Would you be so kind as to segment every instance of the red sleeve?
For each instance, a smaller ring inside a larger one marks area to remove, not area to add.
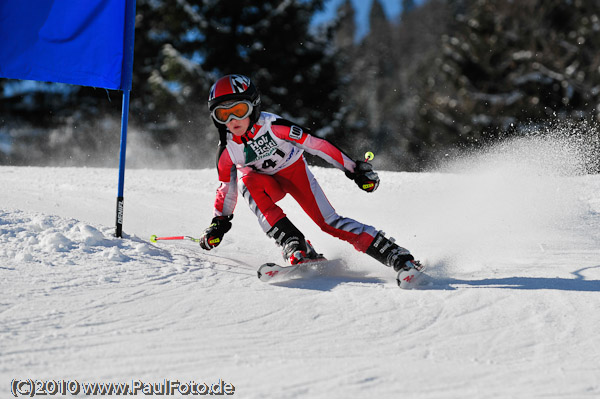
[[[319,138],[304,131],[301,127],[294,125],[290,126],[282,125],[272,125],[272,130],[275,135],[281,139],[294,142],[297,147],[301,148],[311,154],[318,156],[337,168],[346,171],[354,172],[355,162],[340,149],[325,139]]]
[[[227,216],[233,214],[237,201],[237,169],[230,156],[226,148],[218,155],[217,168],[220,185],[217,190],[214,206],[214,216]]]

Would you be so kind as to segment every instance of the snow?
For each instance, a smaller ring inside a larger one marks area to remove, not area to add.
[[[331,258],[343,258],[346,267],[336,267],[318,276],[273,284],[260,283],[255,271],[262,262],[280,260],[279,250],[262,232],[241,197],[231,229],[221,246],[207,253],[190,241],[149,242],[150,235],[197,235],[209,224],[217,181],[215,170],[127,170],[125,188],[124,239],[113,238],[117,174],[116,169],[0,167],[0,393],[8,398],[11,379],[59,379],[83,382],[161,382],[165,379],[215,383],[220,379],[235,386],[234,397],[247,398],[508,398],[590,398],[600,396],[600,345],[595,334],[600,330],[600,176],[575,174],[577,157],[537,143],[519,143],[455,162],[439,171],[427,173],[379,172],[383,183],[373,195],[361,192],[336,169],[312,168],[338,213],[361,220],[389,233],[428,265],[429,281],[417,290],[399,290],[393,272],[347,244],[321,233],[292,200],[284,199],[281,205],[317,248]]]

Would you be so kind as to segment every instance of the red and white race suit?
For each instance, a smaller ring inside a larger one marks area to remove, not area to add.
[[[343,171],[354,172],[355,162],[339,149],[328,141],[311,135],[300,127],[274,114],[262,112],[260,118],[250,131],[240,137],[227,132],[227,143],[218,156],[217,165],[220,184],[216,195],[214,216],[227,216],[233,214],[237,201],[238,170],[241,173],[239,191],[249,204],[250,208],[256,215],[263,230],[267,233],[285,214],[276,203],[289,193],[316,224],[324,231],[350,243],[359,251],[365,252],[377,234],[377,230],[373,227],[339,215],[329,202],[317,181],[309,169],[303,155],[304,151],[320,157]]]

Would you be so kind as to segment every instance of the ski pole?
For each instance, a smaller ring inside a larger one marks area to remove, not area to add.
[[[374,153],[370,151],[369,151],[365,153],[365,162],[368,162],[374,159]]]
[[[196,242],[199,242],[200,240],[199,238],[195,238],[190,236],[177,236],[163,237],[159,237],[155,235],[152,235],[150,239],[151,242],[155,243],[159,240],[188,240]]]

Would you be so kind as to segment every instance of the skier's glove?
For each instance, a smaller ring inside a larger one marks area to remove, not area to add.
[[[231,229],[232,225],[233,224],[229,221],[233,218],[233,214],[229,216],[218,216],[213,218],[211,224],[203,233],[200,238],[199,244],[203,249],[208,250],[218,246],[221,242],[224,235]]]
[[[364,161],[357,160],[354,173],[347,171],[345,172],[346,176],[355,182],[358,186],[361,189],[368,192],[372,192],[376,190],[379,185],[380,180],[377,173],[373,171],[372,164]]]

